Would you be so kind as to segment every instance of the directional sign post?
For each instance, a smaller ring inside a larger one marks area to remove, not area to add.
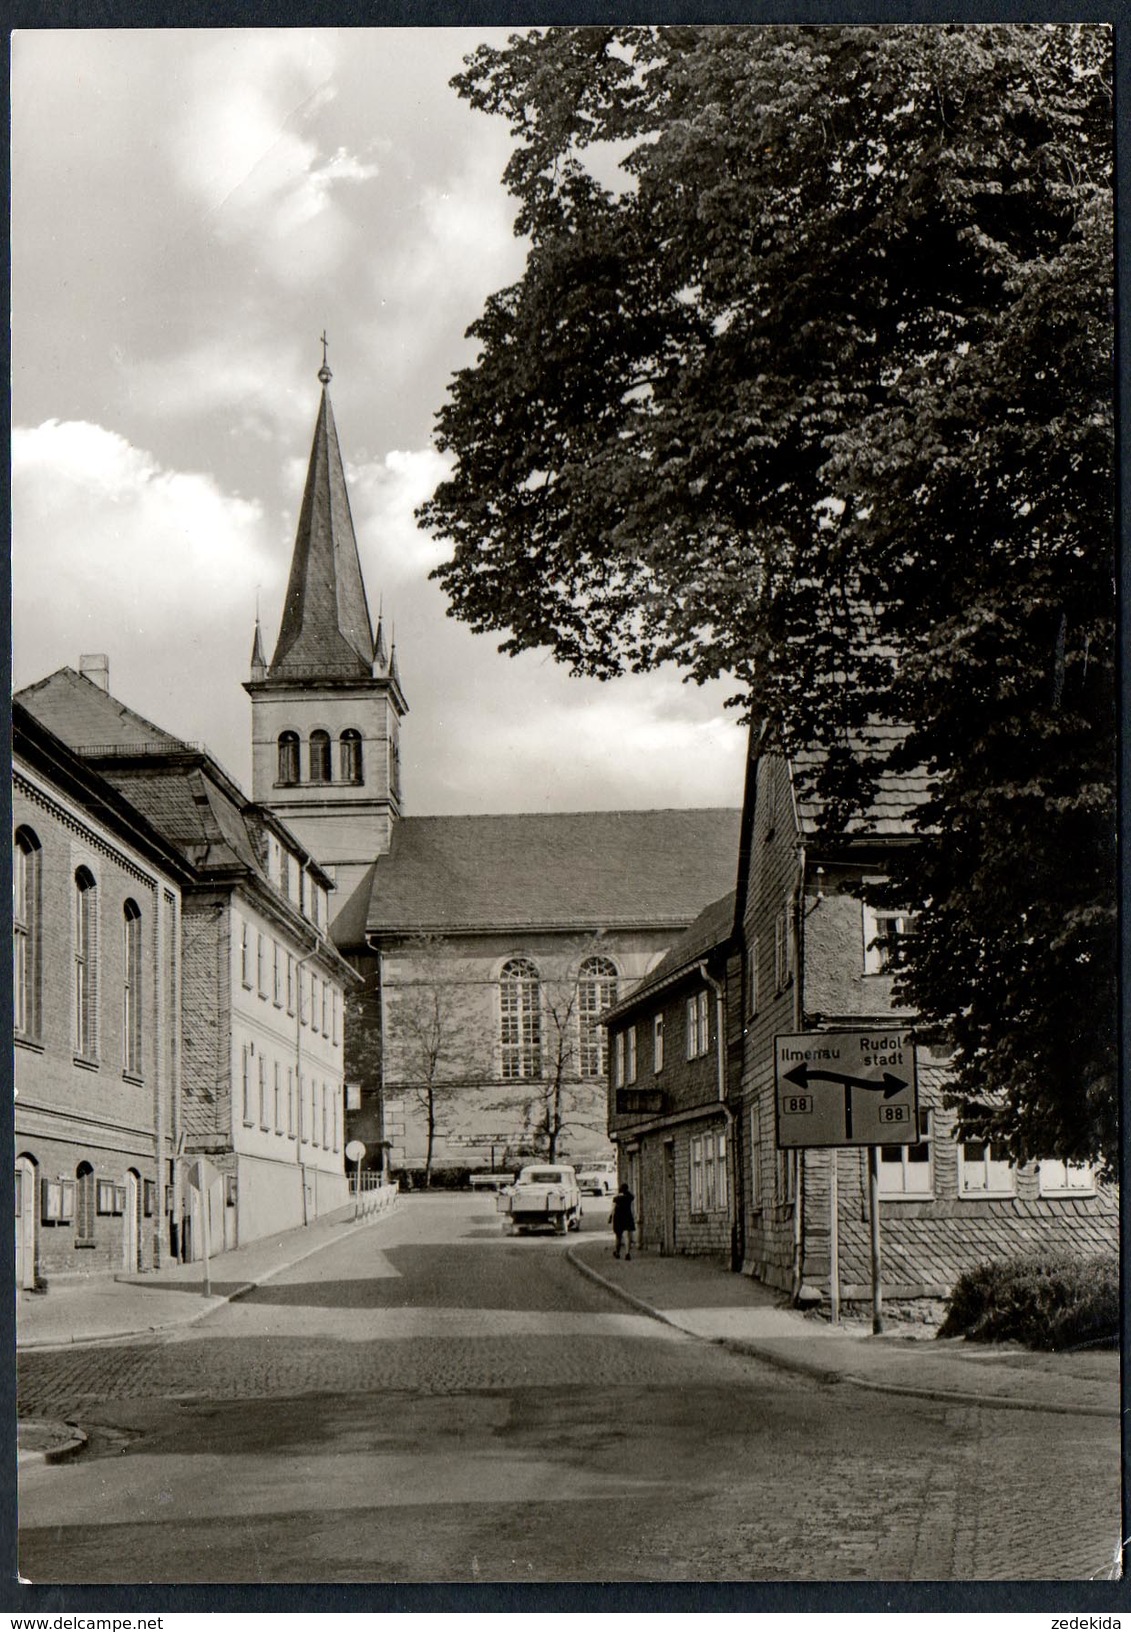
[[[199,1194],[199,1216],[201,1223],[201,1243],[203,1263],[202,1295],[207,1298],[211,1296],[210,1257],[211,1253],[210,1238],[211,1234],[210,1205],[211,1188],[220,1176],[218,1170],[203,1157],[199,1157],[190,1166],[188,1175],[190,1187]]]
[[[911,1033],[895,1025],[853,1032],[826,1032],[778,1036],[775,1040],[775,1084],[779,1149],[868,1146],[868,1185],[873,1287],[873,1332],[882,1331],[882,1274],[878,1180],[879,1146],[917,1144],[919,1132],[915,1047]],[[838,1196],[834,1153],[830,1178],[830,1304],[839,1313],[838,1258]]]
[[[775,1070],[778,1148],[820,1148],[893,1144],[902,1145],[918,1143],[917,1088],[914,1045],[909,1032],[896,1028],[869,1031],[778,1036],[775,1040]]]

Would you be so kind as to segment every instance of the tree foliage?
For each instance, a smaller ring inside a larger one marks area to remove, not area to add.
[[[922,911],[902,993],[956,1047],[954,1089],[965,1127],[995,1136],[1018,1156],[1115,1157],[1115,1094],[1112,134],[1110,31],[1100,26],[559,28],[476,51],[454,86],[475,106],[509,121],[516,145],[505,174],[530,251],[522,280],[492,296],[470,330],[479,354],[453,381],[436,436],[454,466],[420,514],[453,548],[437,574],[459,619],[504,634],[503,651],[546,647],[576,672],[605,677],[674,660],[695,680],[728,674],[770,749],[821,748],[816,778],[831,833],[867,807],[877,775],[926,766],[931,781],[914,858],[899,865],[890,892]],[[872,745],[867,727],[879,719],[906,728],[895,749]]]

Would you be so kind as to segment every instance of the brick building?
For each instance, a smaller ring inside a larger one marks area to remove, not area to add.
[[[780,1151],[775,1137],[774,1038],[779,1034],[855,1031],[911,1024],[915,1017],[893,1003],[892,953],[898,938],[915,928],[905,914],[872,912],[860,897],[864,880],[882,876],[893,847],[914,843],[913,811],[926,792],[921,776],[884,776],[868,815],[836,843],[821,836],[820,809],[811,797],[798,794],[791,766],[779,756],[762,755],[752,740],[743,822],[733,947],[741,959],[741,1062],[729,1085],[743,1184],[734,1222],[745,1269],[759,1279],[793,1293],[828,1298],[830,1270],[830,1179],[836,1163],[841,1288],[845,1298],[866,1298],[871,1290],[866,1153],[863,1149]],[[944,1295],[965,1268],[1028,1250],[1115,1251],[1119,1209],[1113,1191],[1098,1185],[1090,1169],[1047,1160],[1016,1168],[1001,1153],[983,1144],[956,1141],[953,1113],[942,1105],[948,1058],[921,1046],[917,1051],[920,1121],[918,1143],[883,1147],[879,1167],[885,1296]]]
[[[158,1267],[170,1252],[169,1221],[175,1152],[182,1128],[179,1086],[179,952],[182,889],[191,882],[190,870],[175,848],[104,780],[17,702],[13,707],[13,928],[16,1280],[21,1289],[74,1275]]]
[[[618,1150],[620,1171],[635,1195],[638,1244],[665,1253],[725,1253],[734,1260],[735,1143],[728,1089],[737,1038],[733,1035],[734,987],[741,966],[731,954],[735,897],[733,892],[710,905],[634,992],[606,1013],[610,1052],[608,1127]]]
[[[272,811],[253,805],[207,753],[170,735],[110,696],[104,662],[93,677],[65,668],[21,692],[18,702],[55,733],[174,851],[183,870],[180,955],[180,1109],[174,1141],[174,1220],[182,1253],[197,1256],[202,1233],[196,1193],[183,1183],[187,1161],[204,1156],[219,1176],[209,1190],[211,1240],[216,1251],[298,1224],[345,1204],[343,1026],[345,989],[357,979],[328,938],[330,878]]]
[[[556,1143],[559,1154],[584,1159],[606,1155],[603,1040],[595,1015],[649,971],[708,901],[733,881],[739,812],[718,810],[435,817],[407,815],[400,775],[399,734],[408,706],[395,649],[387,649],[380,622],[373,633],[329,392],[330,370],[322,364],[322,391],[279,634],[269,663],[256,626],[250,675],[255,800],[285,819],[337,885],[332,933],[339,948],[366,980],[351,1011],[351,1055],[358,1063],[349,1132],[366,1142],[369,1162],[417,1173],[427,1163],[431,1120],[433,1165],[455,1169],[489,1164]]]

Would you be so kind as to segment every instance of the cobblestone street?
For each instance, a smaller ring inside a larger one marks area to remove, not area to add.
[[[21,1571],[33,1581],[912,1580],[1106,1576],[1118,1535],[1118,1425],[1100,1419],[896,1398],[783,1373],[639,1315],[578,1274],[552,1236],[505,1240],[482,1197],[408,1199],[388,1223],[339,1242],[171,1340],[19,1356],[20,1414],[74,1418],[92,1434],[87,1455],[62,1467],[28,1467],[21,1479]]]

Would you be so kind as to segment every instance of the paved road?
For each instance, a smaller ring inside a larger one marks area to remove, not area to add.
[[[633,1313],[570,1266],[559,1237],[503,1238],[489,1197],[407,1197],[391,1220],[347,1238],[167,1342],[20,1356],[21,1414],[72,1415],[93,1431],[90,1452],[70,1465],[29,1467],[21,1477],[21,1572],[35,1582],[761,1581],[1067,1578],[1107,1575],[1119,1529],[1116,1426],[1101,1420],[910,1401],[786,1375]],[[603,1209],[591,1209],[586,1230],[603,1230]]]

